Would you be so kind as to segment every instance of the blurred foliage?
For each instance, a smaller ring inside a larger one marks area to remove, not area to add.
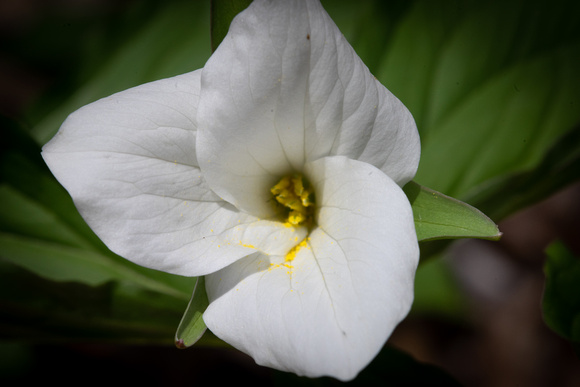
[[[0,158],[0,281],[2,290],[0,294],[0,312],[3,316],[0,334],[19,338],[68,338],[80,337],[91,338],[109,336],[133,339],[156,339],[175,329],[176,324],[193,288],[194,280],[147,269],[133,264],[109,251],[83,221],[65,190],[57,183],[40,157],[40,147],[13,122],[5,119],[2,121],[3,135]]]
[[[563,337],[573,342],[580,356],[580,293],[578,289],[580,282],[580,258],[576,256],[561,242],[555,242],[547,248],[547,254],[548,258],[544,267],[546,282],[542,304],[544,315],[544,319],[549,327]]]
[[[157,1],[131,2],[119,22],[110,27],[104,19],[102,27],[109,31],[100,35],[101,39],[110,38],[106,41],[111,43],[98,59],[99,66],[86,65],[77,67],[66,62],[62,64],[76,77],[75,82],[65,89],[57,87],[54,92],[59,94],[47,93],[27,118],[31,125],[31,134],[41,144],[46,143],[56,132],[68,114],[85,105],[98,99],[140,84],[202,68],[211,53],[209,13],[209,2],[197,1],[174,0],[165,2]],[[70,36],[73,41],[79,39],[74,46],[81,47],[87,42],[82,39],[83,33],[78,36]],[[44,103],[50,104],[57,97],[59,104],[48,111],[41,108]],[[90,63],[94,54],[90,54],[84,59]],[[47,111],[45,115],[38,114],[37,111]],[[124,28],[117,28],[118,24],[124,25]]]
[[[49,11],[36,27],[15,40],[3,41],[4,50],[54,80],[50,89],[16,121],[3,118],[0,167],[0,333],[4,338],[125,340],[170,343],[196,281],[140,268],[110,252],[84,223],[65,190],[54,179],[39,156],[40,147],[54,135],[68,114],[91,101],[140,84],[201,68],[210,55],[210,1],[129,1],[111,11],[74,18]],[[569,0],[509,0],[505,1],[435,0],[362,1],[326,0],[322,3],[373,74],[412,111],[421,134],[422,156],[415,182],[469,203],[497,221],[554,193],[580,178],[580,74],[577,70],[580,63],[580,3]],[[415,311],[457,316],[463,305],[444,263],[436,258],[421,266],[417,275]],[[546,292],[545,305],[558,305],[561,293]],[[548,279],[559,269],[554,256],[547,266]],[[568,281],[563,285],[569,293],[578,293],[578,281]],[[440,251],[435,244],[422,247],[422,252]],[[546,318],[556,324],[567,323],[552,314]]]
[[[252,0],[212,0],[210,10],[211,32],[211,46],[213,52],[217,48],[228,32],[231,22],[235,16],[246,8],[251,4]]]
[[[530,185],[510,183],[513,177],[534,173],[541,165],[548,152],[580,122],[580,74],[577,69],[580,58],[580,25],[576,16],[580,13],[580,4],[572,1],[511,0],[503,2],[485,1],[416,1],[400,21],[385,49],[383,59],[374,71],[377,76],[413,113],[421,134],[422,152],[420,167],[415,180],[421,184],[476,206],[492,197],[508,199],[530,193]],[[557,179],[551,174],[535,174],[535,187],[542,185],[544,196],[579,178],[578,171]],[[520,208],[515,206],[494,214],[494,208],[486,208],[486,213],[496,221]],[[569,143],[566,158],[569,163],[578,161],[578,146]]]

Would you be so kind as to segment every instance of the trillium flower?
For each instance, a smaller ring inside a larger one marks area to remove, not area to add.
[[[140,265],[184,276],[204,276],[210,304],[202,317],[210,330],[221,339],[253,357],[258,364],[313,377],[328,375],[345,381],[354,378],[374,357],[409,310],[413,297],[413,283],[419,255],[411,207],[401,187],[413,178],[418,165],[420,149],[416,125],[406,107],[373,77],[317,0],[267,1],[256,0],[233,20],[230,31],[203,69],[135,87],[87,105],[69,116],[53,139],[43,149],[43,157],[57,178],[70,193],[84,219],[112,251]]]

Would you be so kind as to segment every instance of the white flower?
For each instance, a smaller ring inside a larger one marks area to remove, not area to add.
[[[139,86],[92,103],[70,115],[54,138],[42,149],[44,158],[58,180],[67,188],[83,217],[111,250],[140,265],[184,276],[205,276],[210,304],[203,318],[211,332],[254,358],[260,364],[312,377],[327,375],[343,380],[350,380],[375,357],[397,324],[407,315],[413,298],[413,282],[419,253],[410,204],[400,187],[413,178],[418,164],[420,150],[418,134],[410,112],[371,74],[317,1],[297,0],[257,1],[236,17],[224,41],[201,70]]]

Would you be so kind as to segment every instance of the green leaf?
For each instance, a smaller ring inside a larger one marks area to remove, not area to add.
[[[354,48],[367,67],[374,73],[384,56],[384,52],[394,34],[398,21],[413,4],[413,1],[362,1],[354,3],[350,0],[323,0],[322,4],[342,33]]]
[[[580,180],[580,126],[579,124],[574,129],[562,136],[554,146],[549,149],[541,163],[531,170],[506,175],[493,180],[469,197],[468,201],[484,212],[493,219],[502,219],[512,212],[522,209],[547,197],[552,193],[564,188],[572,182]]]
[[[553,330],[563,337],[577,344],[580,344],[580,258],[573,255],[571,251],[561,242],[555,242],[546,249],[547,259],[544,268],[546,279],[545,287],[542,304],[544,319],[547,325]]]
[[[442,259],[431,259],[425,260],[422,253],[422,262],[419,266],[416,273],[415,280],[414,299],[411,312],[413,314],[425,314],[439,316],[454,319],[461,319],[466,310],[466,306],[468,301],[466,296],[460,287],[454,274],[446,261]]]
[[[120,257],[108,250],[87,225],[79,214],[69,196],[50,173],[40,156],[40,147],[21,129],[13,122],[5,119],[4,140],[1,145],[0,166],[0,257],[48,279],[58,281],[76,281],[95,286],[114,280],[125,280],[150,290],[159,292],[183,300],[187,300],[192,284],[190,279],[172,275],[140,267]]]
[[[0,230],[7,230],[14,234],[26,235],[33,238],[57,243],[68,246],[92,249],[92,244],[80,233],[65,222],[52,210],[44,206],[37,201],[27,196],[10,185],[6,184],[0,184]]]
[[[248,7],[252,0],[211,0],[211,43],[212,51],[214,51],[225,37],[229,29],[231,22],[236,15],[243,10]]]
[[[200,339],[207,329],[202,317],[205,310],[209,304],[205,288],[205,281],[204,277],[198,277],[192,296],[176,332],[175,337],[176,346],[183,349],[192,346]]]
[[[32,341],[49,341],[68,342],[77,340],[137,344],[152,344],[171,345],[176,323],[182,315],[187,303],[182,297],[178,298],[156,291],[150,290],[129,281],[109,281],[97,286],[90,286],[80,282],[54,281],[42,277],[0,258],[0,339]],[[227,345],[213,335],[205,334],[197,344],[226,347]]]
[[[121,262],[99,252],[86,249],[70,247],[62,244],[46,242],[33,238],[24,237],[11,234],[0,233],[0,244],[3,248],[0,252],[0,257],[29,270],[45,278],[57,281],[74,281],[81,282],[94,286],[101,285],[112,280],[126,280],[150,290],[166,294],[179,299],[186,299],[184,292],[176,288],[174,284],[170,285],[157,279],[153,276],[146,275]]]
[[[467,204],[420,185],[414,182],[410,182],[403,188],[412,206],[418,241],[429,241],[441,239],[473,238],[497,240],[502,236],[495,223],[480,211]]]
[[[114,37],[116,50],[107,53],[108,57],[101,62],[101,66],[93,71],[82,84],[78,85],[66,95],[58,106],[52,108],[49,113],[33,126],[31,132],[34,139],[41,145],[46,143],[56,132],[67,116],[82,106],[117,92],[148,82],[189,72],[203,67],[212,52],[209,42],[209,10],[208,3],[204,1],[167,1],[158,9],[151,13],[146,21],[141,23],[140,27],[129,34]],[[84,60],[91,61],[89,57]],[[47,101],[49,105],[53,101]]]
[[[0,258],[0,337],[12,340],[51,340],[68,341],[77,339],[122,342],[139,342],[171,344],[172,332],[186,301],[125,282],[107,282],[97,286],[91,286],[78,282],[50,281]]]
[[[483,200],[489,186],[495,185],[494,194],[498,200],[505,189],[503,198],[508,202],[499,215],[506,216],[518,208],[511,208],[512,199],[522,195],[537,199],[554,192],[560,186],[550,186],[553,175],[536,174],[537,184],[531,188],[544,187],[550,189],[531,193],[524,184],[518,187],[511,186],[510,176],[534,172],[542,163],[550,149],[566,134],[580,124],[580,73],[577,69],[580,58],[580,27],[576,16],[580,10],[580,3],[568,0],[480,2],[435,0],[431,1],[415,1],[399,20],[375,76],[412,111],[421,134],[422,148],[421,162],[415,179],[424,185],[474,205]],[[574,181],[575,176],[566,174],[558,178],[568,183]],[[568,145],[580,149],[579,142]],[[472,200],[478,194],[478,202]]]
[[[89,247],[103,251],[108,251],[80,216],[68,194],[52,175],[40,155],[40,147],[27,133],[14,122],[5,118],[0,118],[3,129],[3,140],[0,144],[0,217],[0,231],[13,233],[33,235],[44,240],[49,240],[79,247]]]

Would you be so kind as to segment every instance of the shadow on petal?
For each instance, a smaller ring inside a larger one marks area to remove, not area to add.
[[[272,267],[273,261],[272,257],[266,255],[260,252],[255,252],[212,274],[206,276],[206,288],[210,302],[212,302],[220,297],[236,288],[242,282],[247,278],[255,274],[262,272],[267,272]]]

